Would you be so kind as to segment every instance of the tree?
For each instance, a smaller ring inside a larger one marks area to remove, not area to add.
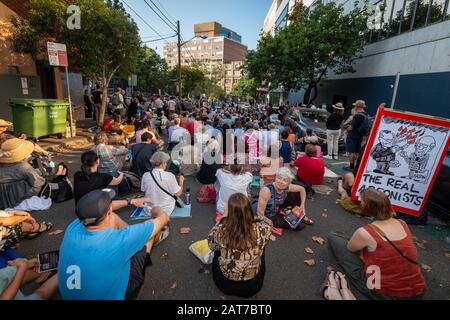
[[[181,76],[183,91],[186,94],[192,94],[196,95],[201,93],[206,80],[206,78],[203,72],[196,64],[192,66],[181,66]],[[172,69],[169,73],[169,79],[178,79],[178,67]],[[176,91],[175,88],[172,88],[172,92]]]
[[[169,73],[167,63],[156,52],[156,51],[150,48],[144,47],[142,56],[139,63],[136,73],[138,77],[138,90],[145,92],[150,92],[154,93],[161,89],[164,91],[168,89]]]
[[[243,97],[241,98],[250,99],[256,99],[258,84],[256,80],[252,78],[251,78],[246,74],[245,73],[233,87],[231,93],[232,96]]]
[[[317,89],[320,82],[332,69],[335,74],[355,72],[352,65],[354,60],[361,54],[365,41],[365,33],[367,26],[367,13],[361,11],[357,6],[348,14],[344,14],[344,7],[333,2],[325,4],[319,3],[309,8],[300,3],[296,4],[289,18],[290,24],[286,27],[278,31],[274,37],[267,35],[263,37],[259,43],[257,51],[249,53],[245,66],[250,77],[261,83],[269,83],[269,88],[276,88],[282,86],[285,90],[306,88],[303,102],[308,103],[317,98]],[[310,97],[314,89],[315,95]]]
[[[20,17],[12,17],[12,23],[17,28],[11,39],[15,50],[20,53],[28,53],[36,57],[46,57],[46,41],[53,41],[66,44],[68,52],[71,69],[80,72],[85,76],[91,78],[102,87],[103,94],[102,105],[99,122],[103,123],[106,108],[107,90],[112,77],[117,74],[125,77],[134,72],[141,52],[141,44],[136,23],[127,14],[118,0],[111,1],[95,0],[79,0],[75,3],[81,8],[81,30],[69,30],[66,25],[68,16],[66,12],[68,4],[74,1],[62,0],[31,0],[28,6],[30,16],[27,20]]]

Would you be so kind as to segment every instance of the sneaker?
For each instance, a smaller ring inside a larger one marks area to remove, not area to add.
[[[334,155],[336,156],[333,156],[334,160],[339,160],[339,159],[338,155]]]
[[[324,159],[331,160],[333,159],[333,157],[329,155],[325,155],[327,156],[323,156]]]
[[[158,241],[156,241],[153,245],[153,247],[155,247],[157,246],[169,236],[169,227],[166,226],[160,233],[160,237],[159,237]]]

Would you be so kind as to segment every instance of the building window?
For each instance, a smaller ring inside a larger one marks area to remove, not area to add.
[[[289,3],[288,3],[281,13],[277,20],[276,19],[275,27],[279,29],[281,29],[287,26],[289,10]]]

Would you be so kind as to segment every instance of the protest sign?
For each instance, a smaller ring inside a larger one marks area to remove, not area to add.
[[[395,210],[415,216],[419,216],[423,210],[433,185],[450,145],[450,121],[445,119],[388,109],[380,108],[377,114],[358,172],[352,194],[353,200],[360,200],[360,193],[366,188],[374,188],[383,192],[388,196]]]

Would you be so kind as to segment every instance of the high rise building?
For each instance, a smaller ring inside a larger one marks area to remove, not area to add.
[[[215,66],[223,66],[224,70],[223,80],[218,84],[223,88],[225,93],[229,94],[233,86],[241,77],[241,69],[239,68],[245,60],[248,52],[247,46],[242,43],[242,37],[234,31],[224,27],[219,22],[208,22],[194,25],[194,29],[195,37],[182,46],[181,53],[181,64],[185,66],[190,65],[195,62],[205,66],[207,70],[212,71]],[[164,48],[164,57],[170,69],[178,66],[178,50],[177,43],[169,43]]]

